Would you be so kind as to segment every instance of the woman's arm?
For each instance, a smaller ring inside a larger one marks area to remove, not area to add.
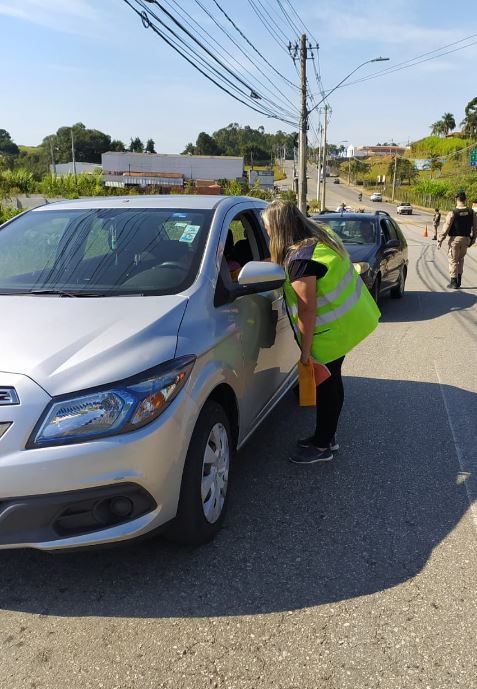
[[[301,361],[306,364],[309,360],[311,355],[311,347],[316,321],[316,276],[309,276],[300,278],[292,282],[292,286],[297,295],[298,303],[298,325],[301,336],[301,351],[302,349]]]

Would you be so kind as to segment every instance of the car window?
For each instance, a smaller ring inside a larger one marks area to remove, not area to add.
[[[228,271],[232,280],[236,280],[241,269],[248,262],[254,260],[261,260],[265,258],[268,250],[265,246],[261,230],[257,216],[251,212],[238,214],[229,224],[224,253],[224,259],[227,263]]]
[[[398,239],[398,236],[395,228],[391,220],[389,219],[385,219],[384,221],[388,229],[389,239]]]
[[[32,211],[15,219],[0,231],[0,293],[29,293],[34,290],[63,291],[81,294],[81,292],[115,295],[128,294],[174,294],[190,286],[196,277],[209,231],[213,210],[202,210],[113,208],[109,209],[60,210]]]
[[[407,246],[407,243],[403,234],[398,224],[392,219],[390,221],[396,233],[397,237],[400,241],[402,246]]]
[[[318,216],[318,222],[326,224],[340,237],[344,244],[374,244],[376,241],[376,231],[374,219],[346,219],[346,216],[340,216],[336,218],[323,219]]]

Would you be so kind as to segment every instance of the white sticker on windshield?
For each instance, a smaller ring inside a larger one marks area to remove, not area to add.
[[[179,240],[181,242],[192,243],[197,235],[200,229],[200,225],[187,225],[184,230]]]

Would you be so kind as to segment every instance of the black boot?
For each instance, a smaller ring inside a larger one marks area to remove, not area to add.
[[[458,289],[458,287],[457,278],[453,277],[452,277],[450,282],[447,286],[448,288],[457,289]]]
[[[457,276],[457,287],[460,288],[461,286],[462,275],[461,274]]]

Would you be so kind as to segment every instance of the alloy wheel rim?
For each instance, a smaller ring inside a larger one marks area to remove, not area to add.
[[[223,424],[217,422],[211,429],[205,448],[202,469],[201,492],[202,506],[204,515],[207,521],[213,524],[218,520],[222,512],[227,491],[230,460],[229,442],[227,432]]]

